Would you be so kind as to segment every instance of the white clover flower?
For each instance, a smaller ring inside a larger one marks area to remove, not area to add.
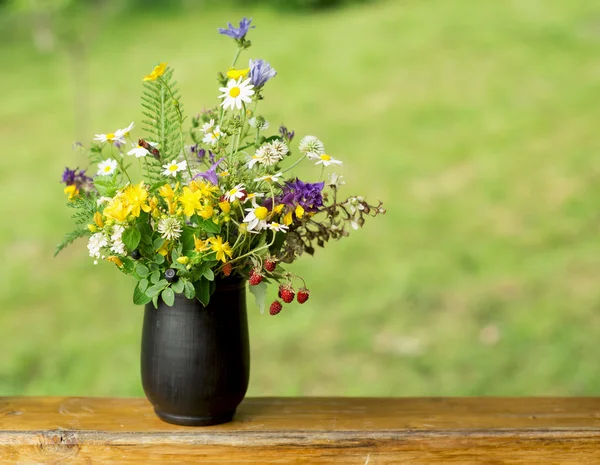
[[[316,165],[322,164],[326,167],[333,165],[342,165],[342,161],[335,159],[327,154],[321,154],[317,156],[312,156],[314,155],[310,154],[307,156],[312,159],[316,159],[317,160],[315,164]]]
[[[254,85],[250,84],[250,78],[242,81],[243,77],[240,77],[237,81],[233,79],[229,80],[226,87],[222,87],[218,89],[224,93],[218,97],[221,98],[225,98],[221,104],[225,109],[233,109],[235,106],[239,111],[242,107],[242,102],[251,103],[251,96],[255,93],[253,89]]]
[[[261,130],[265,130],[269,128],[269,122],[262,117],[253,117],[248,120],[249,125],[254,128]]]
[[[113,174],[116,169],[118,164],[116,160],[110,158],[106,160],[103,160],[105,161],[99,163],[97,175],[109,175]]]
[[[325,148],[323,143],[317,138],[315,136],[307,135],[300,140],[299,147],[300,152],[308,155],[309,154],[319,155],[325,153]]]
[[[113,228],[113,233],[110,238],[112,242],[111,251],[119,255],[126,255],[126,249],[124,244],[122,241],[122,235],[125,229],[122,225],[115,225]]]
[[[341,179],[344,177],[335,173],[330,173],[328,177],[328,180],[327,185],[333,187],[337,189],[341,186],[347,184]]]
[[[289,149],[285,142],[277,139],[273,140],[270,144],[274,152],[281,157],[285,156],[289,153]]]
[[[161,173],[166,176],[171,176],[175,177],[179,171],[185,170],[187,167],[187,163],[185,160],[181,162],[177,163],[174,159],[169,164],[163,165],[164,171]]]
[[[163,239],[168,240],[175,240],[179,238],[182,231],[181,224],[176,218],[172,217],[168,217],[160,220],[157,228]]]
[[[108,241],[104,233],[100,232],[94,234],[89,238],[87,247],[89,252],[90,257],[95,258],[94,265],[98,263],[97,259],[101,258],[101,248],[108,246]]]

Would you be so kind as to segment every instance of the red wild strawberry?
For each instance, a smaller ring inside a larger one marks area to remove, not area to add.
[[[297,294],[297,301],[301,304],[307,301],[309,297],[310,293],[310,291],[304,287],[300,289]]]
[[[276,315],[280,312],[282,308],[282,304],[278,301],[276,299],[270,306],[270,315]]]
[[[264,269],[269,272],[273,272],[276,268],[277,265],[275,260],[271,258],[267,258],[264,262]]]
[[[261,283],[263,278],[262,273],[261,275],[260,271],[255,268],[253,268],[250,273],[249,278],[249,284],[253,286],[255,286]]]
[[[230,275],[232,271],[232,265],[229,263],[223,264],[222,271],[225,276],[230,276]]]
[[[280,286],[279,290],[280,298],[286,303],[290,303],[294,300],[295,294],[293,288],[289,285],[285,284]]]

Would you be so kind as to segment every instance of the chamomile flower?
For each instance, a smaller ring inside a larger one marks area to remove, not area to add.
[[[205,134],[211,131],[215,124],[215,120],[214,119],[210,119],[210,121],[202,125],[201,129]]]
[[[278,173],[276,174],[270,175],[268,174],[264,176],[260,177],[254,179],[255,182],[259,182],[263,181],[269,183],[281,184],[281,179],[282,173]]]
[[[115,132],[115,136],[118,138],[123,139],[130,136],[131,131],[134,127],[135,126],[134,122],[131,122],[129,126],[123,129],[119,129]]]
[[[174,160],[167,164],[162,166],[165,170],[161,173],[166,176],[171,176],[175,177],[179,171],[185,170],[187,167],[187,163],[185,160],[178,163]]]
[[[300,152],[308,155],[312,154],[319,155],[325,153],[325,148],[323,143],[319,139],[311,135],[309,135],[302,138],[299,144],[299,148]]]
[[[247,195],[244,201],[245,202],[251,201],[253,205],[257,206],[256,205],[256,199],[264,197],[265,194],[264,193],[256,192],[257,193],[253,193],[247,194]]]
[[[125,139],[122,134],[119,133],[119,129],[115,133],[99,134],[95,134],[94,140],[103,143],[111,143],[117,145],[123,145],[126,143]]]
[[[288,226],[274,222],[268,224],[268,228],[276,232],[286,232],[289,228]]]
[[[213,131],[210,131],[205,134],[202,141],[207,144],[213,145],[217,145],[216,144],[220,138],[226,135],[225,133],[221,131],[220,126],[217,125],[214,129]]]
[[[268,208],[261,206],[257,206],[255,207],[246,209],[247,213],[243,220],[244,223],[247,223],[247,231],[254,232],[258,232],[262,230],[267,228],[267,224],[266,219],[269,213]]]
[[[237,199],[242,200],[244,199],[247,194],[244,188],[244,184],[237,184],[237,185],[225,193],[224,196],[225,200],[232,202]]]
[[[317,165],[321,164],[327,167],[327,166],[336,165],[342,165],[341,161],[337,160],[330,156],[326,154],[321,154],[317,156],[319,157],[309,157],[317,160],[315,164],[316,165]]]
[[[127,152],[127,155],[135,155],[137,159],[138,158],[144,157],[150,154],[150,152],[145,148],[137,144],[132,144],[134,148]]]
[[[182,231],[181,224],[176,218],[172,217],[168,217],[160,220],[157,227],[158,231],[165,240],[175,240],[179,238]]]
[[[281,157],[285,156],[289,153],[289,149],[287,145],[283,141],[276,139],[277,140],[273,140],[270,144],[274,152]]]
[[[237,81],[233,79],[229,80],[226,87],[222,87],[218,89],[224,93],[218,97],[221,98],[225,98],[221,104],[225,109],[233,109],[235,106],[239,111],[242,107],[242,102],[251,103],[251,96],[255,93],[253,89],[254,85],[250,84],[250,78],[246,79],[243,82],[241,76]]]
[[[98,170],[97,175],[109,175],[113,174],[116,169],[118,164],[116,160],[111,158],[108,159],[103,161],[98,164]]]

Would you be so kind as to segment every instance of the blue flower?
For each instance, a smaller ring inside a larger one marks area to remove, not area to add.
[[[198,174],[193,178],[194,180],[199,177],[203,178],[210,182],[211,183],[216,186],[218,186],[218,177],[216,173],[216,168],[225,158],[226,157],[222,157],[222,158],[212,165],[209,170],[206,171]]]
[[[248,19],[244,17],[240,22],[239,28],[234,27],[231,23],[228,23],[228,29],[222,28],[218,28],[218,32],[221,34],[226,35],[235,39],[236,40],[240,40],[244,39],[250,28],[255,28],[255,26],[250,26],[252,18]]]
[[[249,64],[250,70],[250,79],[252,84],[255,88],[259,88],[263,86],[267,81],[276,76],[277,72],[271,67],[269,63],[261,59],[255,60],[251,59]]]

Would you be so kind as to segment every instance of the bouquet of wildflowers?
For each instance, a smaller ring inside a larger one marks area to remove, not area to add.
[[[284,270],[284,266],[304,253],[313,254],[316,245],[348,235],[349,230],[361,227],[367,217],[386,212],[381,205],[370,205],[361,197],[340,198],[338,191],[343,182],[340,175],[324,172],[343,163],[327,153],[324,145],[316,136],[306,135],[293,148],[294,132],[283,126],[269,133],[270,124],[258,111],[258,104],[264,97],[266,85],[278,73],[263,59],[250,59],[247,67],[235,68],[240,54],[252,45],[246,38],[252,21],[244,18],[238,27],[231,26],[218,32],[235,40],[237,51],[229,71],[218,74],[220,104],[189,119],[189,127],[172,69],[163,62],[144,78],[142,136],[133,139],[134,123],[110,133],[96,135],[87,153],[91,165],[96,166],[94,177],[89,176],[84,169],[65,169],[63,176],[69,206],[77,210],[74,217],[77,226],[57,248],[57,253],[79,237],[88,237],[88,251],[95,263],[104,260],[114,263],[123,273],[132,275],[137,281],[133,298],[135,304],[158,303],[159,298],[171,306],[177,293],[207,305],[215,288],[215,279],[232,276],[247,278],[259,305],[263,309],[266,282],[279,282],[279,298],[286,303],[307,301],[309,294],[303,279]],[[291,170],[302,162],[316,165],[317,179],[311,182],[294,177]],[[283,305],[277,299],[270,307],[271,314],[278,314]]]

